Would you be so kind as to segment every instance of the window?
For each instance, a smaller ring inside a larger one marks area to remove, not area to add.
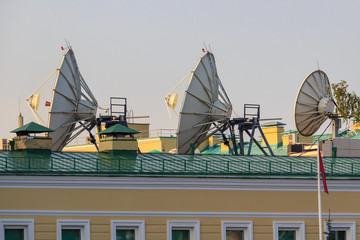
[[[170,240],[200,240],[200,221],[168,221],[167,226],[167,239]]]
[[[88,220],[75,220],[59,219],[61,220],[57,220],[57,240],[90,240],[90,221]]]
[[[111,223],[111,240],[145,240],[145,221],[141,220],[112,220]]]
[[[61,231],[62,237],[61,235],[62,240],[80,240],[81,238],[81,230],[79,229],[71,229],[63,228]]]
[[[250,221],[222,221],[222,240],[252,240],[253,238],[253,231],[252,222]]]
[[[301,221],[295,221],[291,222],[283,221],[275,221],[273,225],[274,229],[274,240],[305,240],[305,223]]]
[[[5,240],[23,240],[24,238],[24,229],[14,228],[16,229],[9,228],[5,228]]]
[[[186,229],[182,230],[178,229],[180,230],[173,229],[171,234],[172,240],[190,240],[190,230]]]
[[[0,219],[0,239],[11,240],[34,240],[34,220],[32,219]]]
[[[356,222],[331,222],[332,233],[334,238],[334,240],[355,240],[356,238]],[[328,225],[326,221],[324,226],[325,232],[328,230]]]

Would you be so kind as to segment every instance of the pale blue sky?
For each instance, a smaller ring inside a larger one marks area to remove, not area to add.
[[[151,128],[176,128],[177,124],[175,120],[170,120],[164,103],[164,97],[195,65],[198,59],[202,54],[203,42],[210,44],[216,58],[219,75],[237,113],[242,113],[243,103],[260,103],[262,108],[262,118],[282,117],[288,129],[294,128],[293,119],[293,105],[299,86],[308,73],[316,69],[316,59],[320,61],[320,66],[328,75],[332,83],[344,79],[350,84],[350,88],[360,94],[359,46],[360,42],[360,1],[150,1],[10,1],[0,0],[0,25],[1,33],[0,44],[0,77],[2,85],[0,92],[2,111],[0,137],[4,138],[14,136],[8,132],[17,127],[18,105],[19,97],[25,123],[35,120],[24,101],[40,83],[59,65],[63,53],[60,49],[66,38],[71,42],[82,74],[101,105],[106,107],[110,96],[128,97],[128,106],[138,115],[150,115]]]

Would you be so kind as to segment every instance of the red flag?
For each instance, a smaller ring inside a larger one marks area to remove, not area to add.
[[[61,50],[64,50],[63,46],[61,46]]]
[[[48,101],[46,101],[45,104],[45,106],[50,106],[52,104]]]
[[[324,168],[322,158],[320,151],[320,149],[318,149],[319,163],[321,176],[323,181],[323,185],[324,191],[325,193],[329,194],[326,182],[326,177]]]
[[[202,49],[202,50],[205,54],[205,49],[203,48]]]

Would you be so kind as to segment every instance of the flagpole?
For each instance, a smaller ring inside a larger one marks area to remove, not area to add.
[[[319,240],[321,240],[323,239],[322,228],[322,214],[321,201],[321,197],[320,180],[320,145],[318,140],[318,146],[317,153],[318,151],[317,158],[317,181],[318,199],[318,211],[319,229]]]

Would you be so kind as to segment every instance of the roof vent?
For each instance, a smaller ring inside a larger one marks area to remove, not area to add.
[[[25,150],[38,150],[47,152],[51,152],[52,143],[52,139],[50,138],[48,133],[54,131],[51,129],[43,126],[33,122],[27,124],[12,131],[11,132],[17,135],[13,140],[11,144],[12,146],[12,150],[18,151]],[[39,135],[36,134],[43,134]]]

